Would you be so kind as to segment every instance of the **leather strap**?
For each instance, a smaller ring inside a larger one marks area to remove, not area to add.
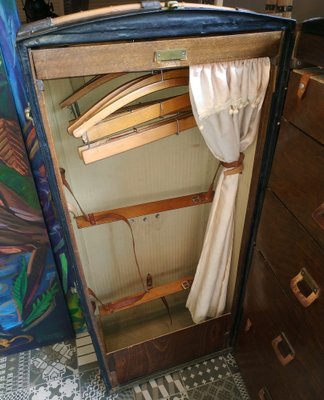
[[[106,216],[116,218],[116,221],[120,220],[127,224],[131,234],[133,251],[137,270],[139,276],[145,293],[146,292],[149,291],[148,290],[142,275],[137,257],[136,250],[135,241],[132,227],[128,220],[128,219],[121,215],[116,213],[110,213]],[[93,214],[89,214],[89,219],[91,223],[92,218],[91,215]]]
[[[65,173],[65,169],[61,167],[59,169],[63,185],[65,186],[70,193],[77,204],[81,212],[87,221],[89,221],[89,217],[84,211],[79,203],[72,190],[69,184],[66,179]]]
[[[238,174],[242,173],[243,169],[243,165],[242,164],[237,167],[227,170],[224,171],[224,175],[226,176],[231,175]]]
[[[133,231],[131,226],[128,220],[123,216],[119,214],[111,213],[108,216],[115,218],[117,220],[115,221],[120,220],[126,223],[130,231],[132,239],[132,244],[135,261],[138,274],[140,278],[144,291],[145,292],[147,292],[147,288],[145,284],[145,282],[141,273],[139,263],[137,258],[135,242]],[[63,184],[68,190],[69,191],[76,202],[86,220],[90,222],[91,225],[96,225],[96,221],[94,215],[92,214],[86,214],[79,203],[70,186],[66,179],[65,175],[65,171],[64,168],[60,168],[60,171]]]
[[[149,290],[148,279],[146,283],[145,282],[142,275],[137,257],[135,242],[133,231],[132,227],[127,218],[120,214],[114,213],[110,213],[106,216],[122,221],[127,224],[131,234],[133,251],[134,256],[137,270],[142,285],[144,290],[142,294],[135,296],[130,296],[126,298],[122,299],[114,305],[114,311],[122,307],[126,304],[131,304],[135,303],[143,297]],[[95,217],[93,213],[87,214],[84,212],[65,177],[65,170],[60,167],[60,171],[63,184],[69,191],[76,202],[86,220],[90,222],[91,225],[96,225],[96,221]],[[161,300],[166,308],[170,321],[172,326],[172,318],[169,306],[167,300],[164,296],[161,296]],[[93,297],[101,306],[106,307],[102,302],[91,288],[88,288],[89,295]],[[95,304],[93,304],[94,310],[95,312]]]
[[[227,169],[227,170],[223,171],[225,176],[230,175],[241,173],[243,170],[243,161],[245,156],[244,153],[240,153],[239,159],[237,161],[229,162],[223,162],[221,161],[220,163],[223,167]]]
[[[100,305],[104,306],[104,305],[101,300],[100,300],[92,289],[88,287],[87,290],[89,295],[95,299]]]

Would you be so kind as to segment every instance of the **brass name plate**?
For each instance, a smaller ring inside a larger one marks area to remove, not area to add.
[[[187,60],[187,50],[185,49],[166,49],[164,50],[157,50],[155,53],[155,59],[157,62],[183,60]]]

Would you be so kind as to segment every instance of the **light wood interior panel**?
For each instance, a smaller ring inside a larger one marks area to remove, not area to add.
[[[210,153],[196,128],[183,136],[177,135],[135,150],[87,166],[78,158],[77,145],[82,142],[67,134],[66,128],[70,114],[68,110],[59,110],[58,104],[71,88],[69,80],[47,81],[45,89],[52,128],[60,165],[66,169],[68,179],[85,212],[91,212],[182,195],[208,190],[217,166],[217,162]],[[131,222],[136,240],[136,247],[140,264],[144,274],[151,273],[156,284],[162,284],[194,273],[199,256],[210,205],[192,207],[192,210],[182,209],[144,217],[136,218]],[[102,300],[108,301],[142,290],[136,271],[128,226],[121,222],[111,224],[87,228],[82,230],[75,229],[84,269],[89,285]],[[67,192],[68,201],[73,201]]]
[[[98,53],[98,45],[93,45],[48,49],[32,50],[32,56],[36,71],[37,79],[50,79],[66,77],[111,73],[125,71],[124,72],[150,70],[165,68],[184,67],[190,65],[212,63],[227,60],[261,57],[265,56],[272,57],[277,55],[281,36],[281,32],[263,32],[222,36],[178,39],[129,43],[122,43],[102,44]],[[156,60],[156,52],[170,49],[185,49],[187,53],[186,59],[160,62]]]
[[[44,96],[49,127],[47,132],[53,139],[57,163],[66,170],[66,177],[85,212],[90,213],[207,191],[210,185],[218,164],[207,147],[197,127],[193,128],[183,135],[175,135],[88,165],[83,164],[77,151],[83,141],[68,134],[69,121],[75,118],[70,109],[60,109],[60,103],[91,78],[91,73],[107,73],[133,70],[138,72],[126,74],[99,87],[77,102],[82,113],[113,89],[130,79],[144,74],[143,64],[147,70],[214,61],[277,55],[281,32],[264,33],[239,35],[126,44],[103,44],[98,54],[98,46],[87,46],[59,49],[33,50],[32,55],[38,79],[45,79]],[[130,219],[135,239],[137,256],[143,276],[150,273],[156,286],[194,274],[199,260],[210,208],[210,204],[196,206],[152,214]],[[71,222],[87,283],[103,302],[110,302],[142,291],[142,285],[137,272],[130,232],[126,224],[120,221],[79,229],[71,215]],[[162,302],[158,300],[104,318],[103,323],[107,351],[113,351],[193,324],[189,313],[185,306],[187,291],[168,297],[174,321],[171,325]],[[240,178],[235,217],[234,245],[226,312],[231,310],[245,218],[250,189],[251,178],[256,147],[254,143],[245,153],[244,170]],[[188,60],[161,65],[152,58],[157,49],[173,48],[188,47]],[[184,92],[183,88],[163,92],[163,97],[178,95]],[[65,201],[78,208],[71,195],[65,190]],[[161,99],[161,93],[156,93],[145,100]],[[126,325],[131,328],[128,335],[120,335]],[[142,57],[135,57],[132,52],[140,52]],[[147,338],[141,339],[143,329],[147,334]],[[117,60],[115,56],[117,50],[121,56]],[[84,61],[92,56],[92,63]]]
[[[59,79],[45,81],[45,92],[46,106],[59,164],[66,169],[66,176],[77,198],[87,213],[120,207],[208,190],[218,163],[211,154],[197,128],[191,129],[186,135],[176,135],[165,139],[86,166],[79,158],[77,148],[82,142],[66,133],[69,121],[73,116],[69,109],[60,109],[59,103],[90,78]],[[210,203],[193,207],[176,210],[135,218],[130,221],[134,232],[137,254],[143,275],[152,274],[155,285],[159,285],[194,274],[199,258],[210,207]],[[137,274],[130,233],[126,225],[122,221],[86,228],[81,230],[77,228],[75,221],[71,218],[87,282],[101,300],[107,302],[142,291],[141,284]],[[103,319],[103,327],[105,334],[107,351],[113,351],[139,341],[144,322],[148,338],[158,336],[193,324],[189,312],[184,306],[188,292],[183,292],[168,299],[174,321],[171,325],[166,311],[161,301],[155,301]],[[236,276],[236,272],[254,155],[255,145],[251,147],[246,153],[237,202],[235,240],[232,271],[230,279],[229,301],[227,309],[230,310]],[[103,97],[108,88],[117,86],[127,77],[122,77],[99,88],[79,102],[82,112],[94,103],[95,99]],[[129,328],[129,334],[120,336],[125,322]],[[67,201],[76,206],[70,194],[66,192]]]

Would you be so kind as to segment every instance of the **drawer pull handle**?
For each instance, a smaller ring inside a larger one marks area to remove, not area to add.
[[[312,217],[319,226],[324,230],[324,203],[323,203],[312,213]]]
[[[251,322],[250,318],[247,318],[244,329],[245,332],[249,332],[252,326],[252,320]]]
[[[310,306],[319,296],[320,289],[316,283],[306,269],[307,268],[302,268],[300,272],[296,276],[292,278],[290,283],[290,287],[295,296],[302,306],[306,308]],[[303,280],[312,292],[307,296],[302,293],[298,285]]]
[[[287,338],[283,331],[282,333],[272,340],[272,346],[275,353],[278,359],[282,366],[285,366],[289,364],[295,357],[295,352]],[[284,341],[285,342],[289,349],[290,353],[289,353],[285,356],[283,356],[279,348],[279,344]]]
[[[259,399],[262,400],[272,400],[272,398],[267,388],[263,387],[263,389],[262,387],[258,393]]]

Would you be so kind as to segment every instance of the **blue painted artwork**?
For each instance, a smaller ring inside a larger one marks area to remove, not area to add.
[[[35,129],[30,121],[26,121],[23,110],[27,104],[19,66],[14,49],[15,37],[19,24],[15,2],[10,0],[0,4],[0,32],[1,38],[0,61],[0,356],[63,340],[73,335],[71,320],[63,290],[43,216],[40,201],[49,209],[49,192],[35,134]],[[64,270],[64,276],[68,276],[68,265],[64,255],[64,244],[57,228],[56,242],[59,252],[59,258]],[[35,162],[32,173],[23,138],[22,129],[25,136],[27,146],[32,150],[29,154]],[[42,190],[37,193],[35,185],[35,163],[38,179],[43,185]],[[64,284],[66,293],[70,290],[66,279]]]
[[[1,117],[5,124],[4,130],[13,129],[15,135],[21,139],[21,131],[23,135],[32,172],[29,172],[29,165],[27,166],[28,174],[11,167],[4,163],[0,163],[0,181],[2,176],[7,186],[9,181],[17,183],[14,189],[20,198],[18,206],[31,214],[32,221],[28,222],[36,232],[24,232],[26,235],[46,241],[46,245],[49,249],[51,244],[50,256],[46,256],[44,270],[40,267],[31,268],[28,263],[30,259],[30,252],[40,260],[45,258],[39,251],[34,253],[35,246],[29,243],[29,245],[20,243],[21,247],[26,251],[25,256],[27,263],[27,280],[41,285],[37,292],[47,296],[42,299],[48,303],[53,296],[56,303],[60,302],[65,311],[67,304],[70,319],[76,332],[82,331],[86,328],[82,310],[79,303],[79,299],[74,286],[74,280],[72,269],[66,256],[66,248],[60,225],[57,221],[55,211],[52,204],[50,190],[34,126],[25,116],[24,111],[28,104],[24,85],[24,81],[15,48],[16,33],[20,27],[20,23],[15,0],[8,0],[0,3],[0,29],[1,49],[3,54],[0,81],[0,104],[6,104],[1,109]],[[30,307],[34,307],[27,292],[23,299],[26,303],[23,307],[22,318],[27,320],[32,327],[36,322],[31,320],[37,315],[36,309],[29,319]],[[23,226],[27,222],[19,215],[14,216],[21,232]],[[19,164],[23,165],[23,160],[19,160],[17,151],[15,166]],[[25,149],[20,149],[27,164],[28,162]],[[59,305],[55,307],[51,306],[52,313],[58,313]],[[67,334],[70,329],[66,326],[62,328]],[[40,298],[37,305],[39,311],[41,308]],[[46,220],[47,230],[45,230],[43,216]],[[13,98],[13,102],[8,101],[8,96]],[[18,317],[17,327],[21,324]],[[13,306],[8,303],[8,310]],[[42,322],[42,326],[46,326],[46,322]],[[60,294],[63,289],[64,297]],[[36,182],[37,193],[34,186]],[[42,270],[44,275],[40,278]],[[46,310],[44,315],[50,313]],[[3,265],[8,265],[3,260]],[[21,140],[17,142],[23,145]],[[26,325],[22,329],[27,330]],[[52,289],[50,283],[54,285]],[[44,336],[48,335],[43,332]],[[15,251],[11,248],[11,252]]]

